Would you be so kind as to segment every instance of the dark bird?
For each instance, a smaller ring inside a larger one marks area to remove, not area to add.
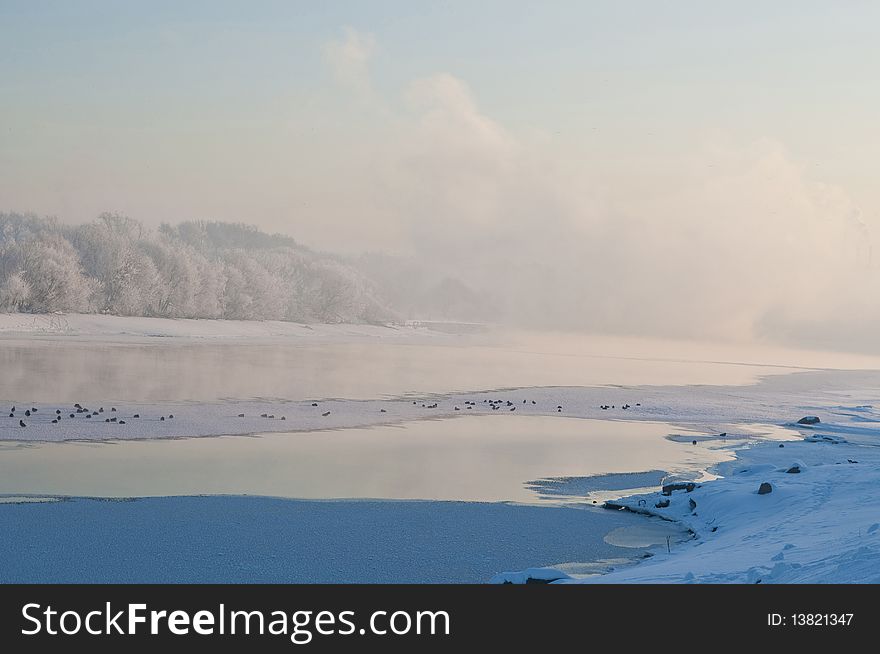
[[[71,413],[70,415],[69,413],[69,418],[73,419],[74,417],[75,419],[75,414]]]
[[[455,411],[459,411],[460,410],[458,406],[455,406],[454,409]]]
[[[527,402],[524,398],[523,403],[524,404],[528,403]]]
[[[692,445],[697,445],[697,441],[696,440],[692,440]]]
[[[280,420],[281,419],[282,420],[286,420],[286,417],[285,416],[281,416]]]
[[[87,414],[86,417],[88,419],[90,419],[92,416],[92,414]]]
[[[56,414],[61,414],[61,413],[60,409],[56,409]]]
[[[165,417],[163,416],[161,416],[160,419],[160,421],[165,421]]]
[[[39,410],[35,407],[33,407],[32,406],[31,411],[34,413],[38,411]]]
[[[99,408],[99,413],[103,413],[104,412],[104,408],[102,407]]]
[[[24,428],[26,425],[24,421],[22,420],[20,420],[19,423],[20,427]]]
[[[10,411],[14,413],[16,409],[16,408],[17,407],[13,406]]]
[[[108,418],[106,418],[105,421],[105,423],[110,423],[110,419]],[[163,419],[164,421],[164,418]]]
[[[514,407],[513,407],[508,410],[512,411],[515,411],[516,409],[515,405]]]
[[[534,405],[536,404],[536,400],[535,402],[533,399],[531,403]]]
[[[76,408],[81,409],[83,408],[80,403],[75,403],[74,406]]]
[[[133,415],[133,418],[140,418],[140,415],[136,413],[136,414]]]
[[[322,414],[323,417],[326,417],[330,415],[330,411],[327,411]]]
[[[273,419],[275,418],[274,414],[270,414],[268,417],[268,418]],[[169,416],[172,417],[174,416]]]
[[[384,413],[387,411],[384,409],[380,409],[380,412]]]
[[[312,407],[316,407],[319,405],[316,403],[312,403],[311,405]],[[412,403],[415,404],[415,402]]]
[[[14,413],[10,413],[8,417],[12,418],[14,417]]]
[[[563,409],[559,408],[558,407],[557,412],[561,412],[562,410]]]
[[[58,421],[55,419],[54,419],[50,422],[53,424],[57,424]]]
[[[110,422],[117,422],[117,418],[115,417],[109,419]]]
[[[31,415],[31,411],[30,410],[26,410],[25,413],[25,415],[29,417]]]
[[[169,414],[169,419],[173,419],[174,417],[174,415],[173,414]]]
[[[244,413],[240,413],[239,415],[238,413],[238,417],[245,417],[245,414]]]
[[[262,415],[261,413],[261,417],[266,418],[268,417],[268,414],[267,413],[263,413]]]
[[[118,410],[114,407],[112,407],[111,410],[111,412],[115,412]]]
[[[123,420],[121,420],[117,422],[119,423],[117,424],[125,424],[127,423]]]

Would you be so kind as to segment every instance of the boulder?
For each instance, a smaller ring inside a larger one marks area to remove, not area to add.
[[[565,573],[551,568],[530,568],[522,571],[510,572],[503,572],[492,578],[489,582],[491,584],[548,584],[563,579],[570,579],[571,577]]]
[[[821,422],[819,417],[815,416],[805,416],[798,420],[796,424],[807,425],[813,425],[818,424]]]
[[[655,508],[665,508],[669,506],[670,504],[670,500],[666,499],[668,500],[661,500],[655,504]]]
[[[760,495],[768,494],[772,492],[772,487],[770,483],[766,482],[762,482],[757,492]]]
[[[662,487],[661,494],[665,496],[670,495],[673,491],[680,490],[684,490],[689,493],[693,491],[696,487],[695,482],[674,482],[672,483],[664,484]]]
[[[795,464],[788,468],[785,472],[791,474],[797,474],[801,472],[801,468],[799,465]]]

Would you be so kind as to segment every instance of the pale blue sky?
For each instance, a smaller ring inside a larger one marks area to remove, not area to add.
[[[381,96],[396,98],[413,80],[441,71],[466,82],[482,112],[513,133],[545,132],[565,154],[587,165],[641,171],[644,162],[698,147],[712,133],[738,141],[769,139],[781,143],[795,159],[821,168],[824,180],[847,187],[869,216],[877,213],[872,169],[877,139],[880,4],[868,2],[424,2],[60,2],[0,1],[0,124],[0,167],[4,208],[31,209],[83,220],[100,207],[95,180],[109,169],[150,176],[154,167],[181,166],[167,192],[177,200],[181,176],[218,156],[244,162],[261,156],[278,163],[279,134],[293,125],[322,131],[320,136],[298,146],[333,149],[340,138],[357,150],[357,140],[373,138],[381,122],[369,116],[353,135],[350,101],[333,82],[322,55],[322,45],[349,26],[376,39],[370,66],[373,86]],[[168,218],[173,207],[144,197],[161,192],[166,180],[160,177],[122,198],[106,198],[112,206],[147,220]],[[188,198],[180,209],[193,214],[218,214],[221,203]],[[86,180],[79,193],[63,181],[72,168]],[[244,210],[239,195],[230,198],[232,212]],[[217,180],[234,175],[231,162]]]
[[[31,211],[81,223],[108,209],[151,223],[192,219],[237,220],[285,232],[314,247],[345,252],[379,249],[418,255],[472,281],[493,284],[501,273],[523,280],[552,277],[596,280],[616,270],[622,298],[659,312],[701,318],[715,302],[734,332],[754,332],[757,320],[815,319],[807,304],[824,292],[828,317],[880,291],[874,249],[880,222],[880,190],[875,182],[880,108],[880,4],[873,2],[646,1],[642,2],[129,2],[0,0],[0,210]],[[600,294],[566,310],[624,315]],[[678,288],[693,304],[670,306],[657,287]]]

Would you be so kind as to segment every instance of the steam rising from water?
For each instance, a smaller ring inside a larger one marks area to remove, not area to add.
[[[876,327],[880,313],[865,300],[877,296],[877,268],[872,258],[871,237],[860,210],[843,189],[819,182],[777,142],[732,143],[721,137],[701,145],[698,154],[667,161],[653,177],[612,178],[596,166],[578,165],[590,152],[560,153],[546,134],[515,135],[480,109],[476,96],[461,78],[442,72],[411,81],[402,98],[384,97],[381,110],[375,110],[376,89],[367,94],[369,51],[355,46],[373,41],[350,31],[344,40],[330,47],[336,67],[346,51],[354,60],[339,78],[361,97],[368,95],[374,102],[359,105],[396,137],[371,152],[372,169],[363,171],[383,192],[369,204],[394,226],[398,248],[410,252],[424,264],[458,278],[482,294],[497,319],[542,326],[552,325],[639,334],[708,336],[741,339],[766,338],[835,347],[870,348],[873,344],[866,326],[860,334],[852,324]]]

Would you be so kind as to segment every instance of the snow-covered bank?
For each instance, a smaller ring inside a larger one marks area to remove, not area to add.
[[[105,342],[110,341],[139,342],[166,339],[187,342],[212,342],[233,341],[261,342],[282,340],[286,342],[315,344],[364,340],[427,341],[448,339],[457,335],[451,328],[443,331],[420,326],[354,324],[308,324],[280,321],[149,318],[94,314],[48,314],[0,313],[0,337],[98,339]]]
[[[557,583],[879,583],[880,575],[880,411],[868,406],[828,408],[835,422],[822,422],[812,427],[798,425],[805,439],[781,444],[766,442],[740,449],[735,460],[719,464],[714,471],[722,478],[700,484],[691,491],[684,489],[636,495],[615,501],[614,505],[676,521],[694,532],[694,539],[668,552],[665,547],[655,549],[654,556],[633,566],[623,566],[603,576],[580,580],[564,579]],[[512,573],[499,579],[521,580],[522,574]],[[772,490],[768,493],[757,492],[765,482]]]
[[[26,397],[0,398],[0,441],[126,440],[309,431],[401,423],[414,420],[483,415],[535,415],[597,419],[659,421],[701,430],[709,434],[726,431],[730,440],[752,435],[743,425],[759,424],[770,425],[837,404],[841,394],[854,394],[848,389],[859,388],[865,405],[880,397],[880,374],[868,371],[816,371],[766,378],[753,386],[708,386],[560,387],[513,389],[369,400],[326,399],[233,401],[218,403],[124,403],[83,405],[88,411],[77,413],[78,407],[68,403],[33,403]],[[38,412],[24,415],[36,406]]]

